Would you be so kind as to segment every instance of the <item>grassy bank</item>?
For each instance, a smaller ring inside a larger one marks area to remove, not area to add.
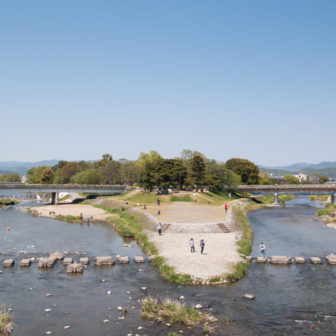
[[[148,297],[143,299],[141,303],[141,318],[146,319],[153,320],[159,322],[168,322],[172,324],[182,324],[188,327],[193,327],[203,322],[206,326],[209,323],[213,323],[217,321],[215,317],[209,314],[203,313],[191,307],[186,307],[186,305],[180,302],[169,299],[165,299],[160,302],[158,300]]]
[[[184,196],[171,196],[169,200],[172,202],[196,202],[198,201],[193,199],[189,196],[191,195],[186,195]]]
[[[18,201],[11,199],[1,199],[0,202],[0,207],[5,207],[5,206],[18,204]]]
[[[2,305],[1,304],[0,311],[0,336],[6,336],[10,335],[12,329],[11,316],[10,314],[6,312],[5,307]]]
[[[56,219],[72,223],[81,223],[83,220],[82,221],[81,217],[77,216],[67,215],[67,216],[59,214],[55,216]]]
[[[310,195],[310,201],[314,201],[327,202],[327,201],[330,196],[328,195]]]

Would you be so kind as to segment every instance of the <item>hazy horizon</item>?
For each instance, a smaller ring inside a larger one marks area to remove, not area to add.
[[[140,153],[155,149],[164,157],[176,157],[184,149],[194,149],[223,162],[232,157],[246,158],[262,166],[285,166],[299,162],[336,161],[330,150],[335,141],[336,71],[336,2],[329,0],[321,2],[306,0],[276,2],[239,0],[234,2],[216,1],[207,2],[195,0],[161,2],[65,1],[50,2],[35,0],[3,3],[0,10],[1,52],[0,108],[2,129],[1,136],[0,161],[39,161],[52,157],[68,160],[82,159],[86,160],[99,159],[103,153],[110,153],[115,158],[136,159]]]

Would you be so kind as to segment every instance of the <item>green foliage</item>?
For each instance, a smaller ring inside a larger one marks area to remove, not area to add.
[[[40,183],[45,184],[49,184],[53,183],[54,178],[55,174],[54,170],[50,167],[45,167],[42,172],[41,174]]]
[[[300,184],[300,182],[295,176],[291,175],[286,175],[285,178],[285,183],[288,184]]]
[[[7,174],[0,174],[0,182],[20,182],[21,180],[19,175],[15,173],[9,173]]]
[[[4,305],[1,305],[0,308],[0,336],[9,336],[12,330],[11,315],[8,313],[7,313],[5,308]]]
[[[240,176],[242,183],[247,184],[259,184],[259,169],[255,164],[250,161],[246,159],[234,158],[232,158],[226,162],[226,168],[233,171],[235,173],[239,176]]]
[[[98,169],[88,169],[77,173],[73,176],[71,178],[71,182],[75,183],[76,184],[100,184],[102,179],[102,177]]]
[[[226,280],[230,282],[234,282],[239,280],[246,276],[249,266],[249,262],[245,262],[241,261],[236,264],[235,263],[234,272],[226,275]]]
[[[234,207],[233,209],[234,217],[236,221],[240,227],[243,232],[243,235],[241,240],[236,243],[239,247],[238,252],[245,255],[249,255],[252,251],[253,235],[253,230],[248,220],[248,218],[246,212],[240,207]]]
[[[14,199],[0,199],[0,207],[8,206],[9,205],[13,205],[18,203],[19,202]]]
[[[317,211],[317,216],[330,216],[332,214],[330,209],[328,208],[324,209],[321,209]]]
[[[184,196],[171,196],[170,199],[171,202],[194,202],[197,200],[192,199],[189,194]]]
[[[169,299],[165,299],[160,302],[157,300],[150,297],[147,297],[141,301],[141,317],[144,319],[148,319],[160,322],[167,320],[172,324],[176,324],[180,323],[190,327],[194,326],[201,322],[212,322],[216,319],[212,315],[201,312],[191,307],[186,307],[185,304],[180,302]]]
[[[194,155],[191,161],[191,177],[193,184],[194,184],[198,187],[200,187],[202,185],[203,185],[205,173],[205,165],[203,157],[199,155]]]
[[[65,216],[60,214],[55,216],[56,219],[72,223],[79,222],[81,222],[81,218],[79,216],[75,216],[69,215]]]

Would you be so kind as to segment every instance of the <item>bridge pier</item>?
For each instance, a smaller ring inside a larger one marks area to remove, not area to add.
[[[331,204],[334,204],[335,202],[335,194],[331,194]]]
[[[59,202],[59,196],[58,192],[52,192],[51,195],[52,196],[51,199],[51,204],[58,204]]]
[[[274,194],[274,203],[279,204],[278,194],[276,191]]]

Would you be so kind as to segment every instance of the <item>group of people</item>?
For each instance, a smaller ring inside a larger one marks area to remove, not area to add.
[[[195,249],[195,245],[194,240],[192,237],[189,242],[189,246],[190,246],[191,253],[196,252]],[[201,239],[200,242],[201,254],[203,254],[205,246],[205,244],[204,239]]]

